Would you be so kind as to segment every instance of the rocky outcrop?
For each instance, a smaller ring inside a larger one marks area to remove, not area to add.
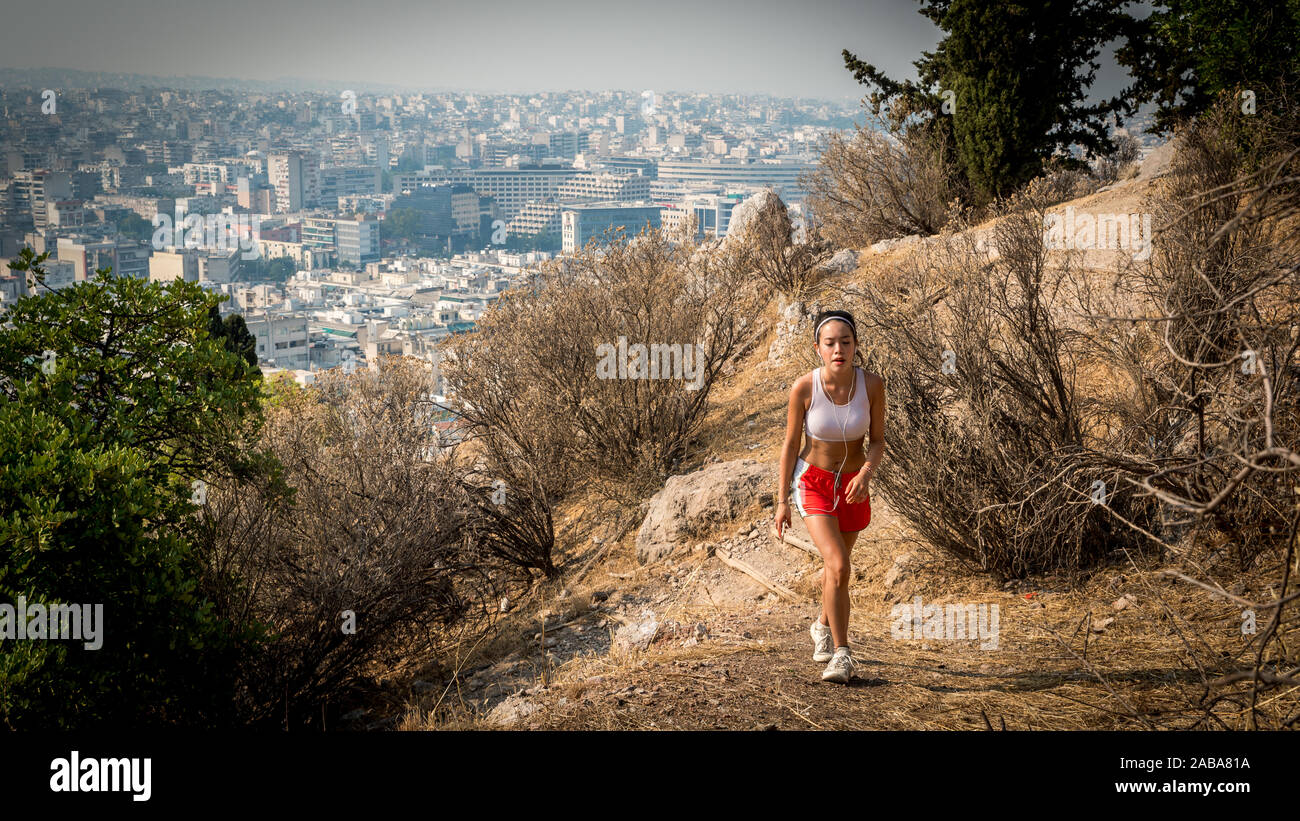
[[[681,541],[707,532],[715,525],[733,520],[755,504],[773,505],[776,468],[770,463],[747,459],[711,464],[693,473],[670,477],[662,489],[649,501],[649,509],[637,534],[636,545],[638,561],[644,564],[662,559],[682,547]]]
[[[833,273],[852,273],[858,269],[858,252],[848,248],[837,251],[829,260],[819,266],[823,270]]]
[[[743,241],[750,226],[762,217],[784,219],[789,222],[787,207],[771,190],[763,190],[744,200],[733,209],[728,225],[727,233],[723,239],[724,248],[735,242]]]

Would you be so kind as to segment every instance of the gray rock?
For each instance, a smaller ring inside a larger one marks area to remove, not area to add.
[[[922,240],[921,235],[917,234],[902,237],[888,238],[877,242],[870,246],[868,250],[873,253],[881,253],[893,250],[897,248],[905,248],[916,244]]]
[[[825,270],[837,273],[852,273],[858,269],[858,254],[856,250],[846,248],[838,251],[828,260],[819,267]]]
[[[780,198],[771,191],[763,190],[747,198],[734,208],[729,220],[727,233],[723,239],[722,247],[727,248],[744,239],[751,225],[765,213],[771,217],[784,217],[788,221],[788,210]]]
[[[773,498],[774,471],[772,463],[753,460],[737,460],[707,466],[693,473],[670,477],[663,488],[650,500],[647,513],[637,534],[636,545],[638,561],[644,564],[665,558],[679,549],[681,541],[695,535],[701,535],[713,525],[735,519],[754,503],[771,505]]]
[[[541,706],[519,695],[511,695],[494,707],[485,717],[485,721],[491,724],[502,726],[509,726],[515,724],[540,710]]]
[[[612,646],[624,653],[636,650],[645,650],[653,640],[659,629],[659,624],[651,612],[646,611],[641,619],[621,626],[615,633]]]

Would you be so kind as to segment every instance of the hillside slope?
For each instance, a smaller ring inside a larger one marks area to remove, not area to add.
[[[1185,661],[1178,623],[1194,622],[1229,654],[1243,645],[1235,610],[1199,590],[1158,575],[1159,567],[1112,566],[1080,579],[1045,577],[1005,584],[930,552],[881,498],[873,498],[873,521],[854,549],[850,641],[862,666],[848,687],[820,681],[823,664],[812,661],[808,627],[819,611],[821,560],[806,549],[775,539],[771,496],[755,500],[749,511],[656,563],[636,562],[637,514],[620,525],[605,522],[593,538],[582,502],[557,511],[557,536],[566,575],[515,604],[491,642],[467,650],[458,670],[440,672],[446,681],[393,682],[387,708],[355,711],[360,726],[404,728],[687,729],[828,729],[1137,728],[1152,725],[1146,715],[1177,716],[1196,702],[1201,674]],[[761,320],[770,333],[738,363],[736,374],[716,391],[704,438],[710,445],[692,469],[717,461],[756,460],[770,465],[774,489],[790,382],[817,363],[801,343],[807,328],[784,321],[789,306],[770,305]],[[996,648],[976,639],[894,638],[894,605],[919,603],[996,605],[999,619]],[[1169,151],[1156,151],[1138,176],[1051,210],[1137,213],[1168,163]],[[925,246],[919,238],[859,251],[858,277]],[[811,543],[796,513],[792,541]],[[1235,589],[1248,593],[1256,582],[1245,576]]]

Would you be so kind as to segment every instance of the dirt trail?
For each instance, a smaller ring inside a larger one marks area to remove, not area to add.
[[[855,549],[850,640],[860,667],[848,686],[820,681],[825,664],[812,661],[808,628],[818,609],[821,561],[772,539],[765,529],[770,519],[757,516],[674,561],[644,567],[629,579],[594,577],[592,592],[604,597],[553,634],[549,672],[483,703],[476,720],[441,725],[525,729],[997,729],[1142,729],[1148,719],[1131,716],[1133,712],[1183,713],[1199,694],[1198,675],[1181,663],[1177,639],[1169,633],[1160,602],[1137,592],[1134,575],[1116,566],[1072,588],[1062,578],[996,586],[987,577],[919,555],[898,534],[903,530],[883,502],[877,502],[872,523]],[[920,596],[925,602],[999,605],[997,649],[978,639],[894,639],[891,606]],[[788,601],[709,553],[710,547],[726,551],[797,594],[799,601]],[[643,650],[614,641],[619,625],[643,623],[652,617],[653,633]],[[1230,612],[1205,614],[1221,624],[1225,648],[1234,643]]]

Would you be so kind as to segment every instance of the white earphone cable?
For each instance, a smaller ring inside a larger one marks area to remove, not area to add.
[[[819,511],[826,514],[834,513],[838,505],[838,495],[841,472],[847,458],[847,434],[846,423],[852,412],[852,401],[856,386],[857,376],[856,365],[853,372],[853,379],[847,404],[848,410],[844,420],[840,420],[836,406],[829,394],[824,388],[824,383],[821,379],[820,368],[818,372],[818,382],[822,384],[822,389],[831,405],[836,421],[840,423],[845,452],[840,465],[835,472],[832,494],[833,498],[833,504],[830,510]]]

